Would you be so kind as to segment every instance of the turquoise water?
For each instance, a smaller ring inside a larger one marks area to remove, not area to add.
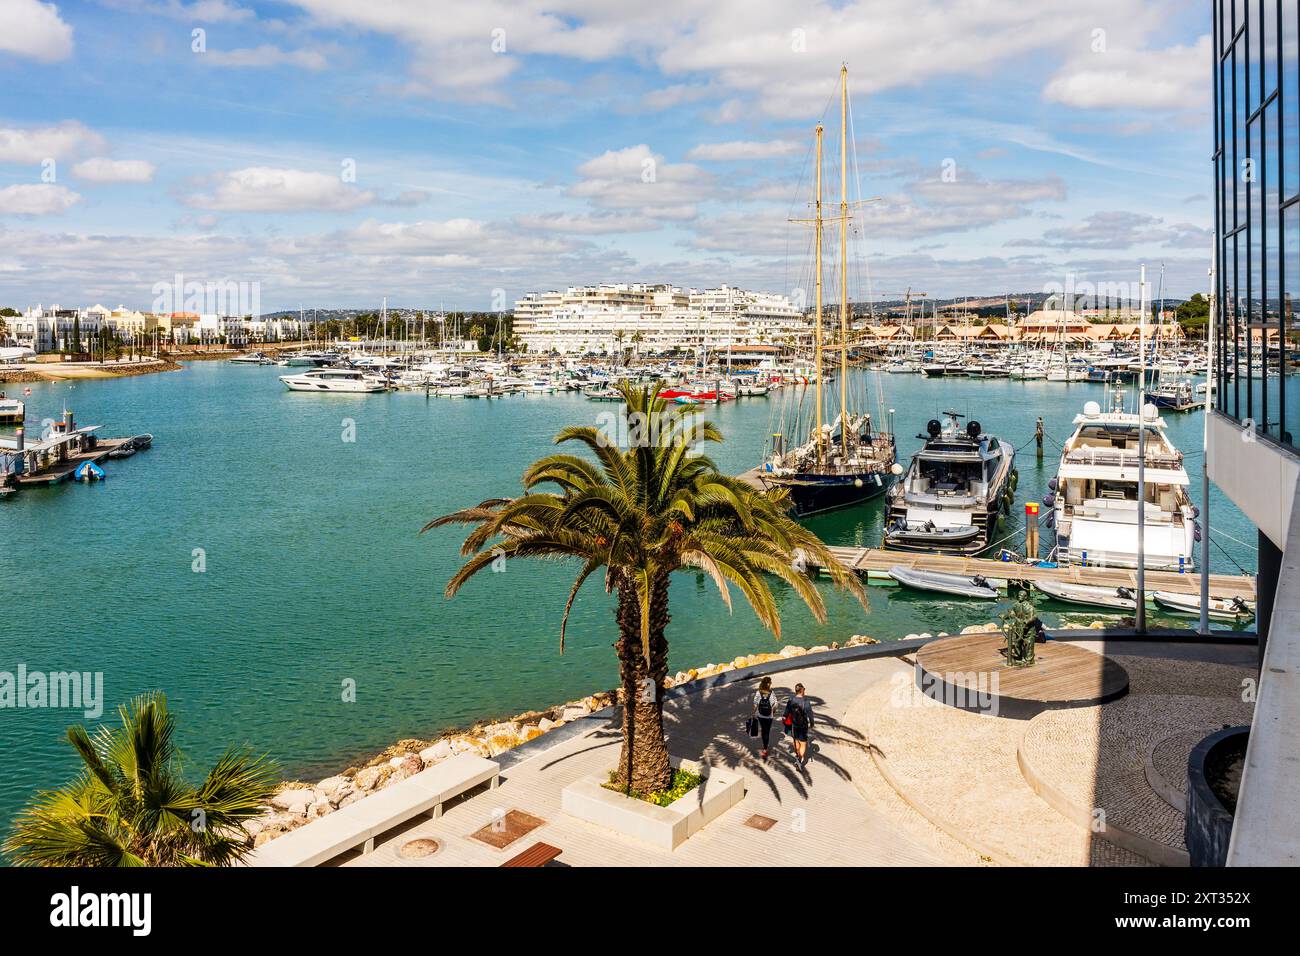
[[[289,776],[325,775],[402,737],[430,736],[444,728],[560,702],[616,684],[611,601],[594,581],[575,604],[564,656],[558,654],[558,623],[575,567],[552,563],[511,563],[503,574],[483,573],[449,601],[441,590],[459,564],[460,528],[417,534],[429,518],[499,495],[514,494],[524,465],[552,449],[551,438],[564,424],[593,423],[616,407],[569,394],[484,400],[430,400],[417,393],[327,397],[287,393],[276,378],[279,369],[199,362],[173,373],[115,380],[32,385],[29,427],[72,408],[80,424],[103,424],[105,436],[153,432],[153,450],[107,466],[106,482],[21,492],[0,503],[0,576],[9,599],[0,629],[0,671],[103,671],[106,709],[144,690],[164,689],[181,721],[181,747],[196,760],[209,761],[228,743],[245,743],[276,756]],[[1004,605],[939,600],[894,588],[872,587],[869,613],[827,589],[831,621],[819,627],[792,593],[780,592],[785,631],[778,642],[738,600],[731,616],[703,576],[682,574],[672,589],[671,667],[680,669],[793,643],[808,646],[863,633],[887,640],[990,620]],[[884,376],[887,406],[895,408],[901,455],[911,455],[926,420],[948,406],[971,415],[1018,446],[1030,441],[1037,414],[1059,441],[1085,400],[1104,398],[1101,385]],[[0,822],[6,821],[36,788],[61,784],[76,766],[62,733],[80,711],[0,709]],[[721,466],[736,473],[755,465],[782,399],[776,394],[708,409],[728,439],[714,453]],[[830,544],[877,545],[881,522],[879,502],[815,519],[811,526]],[[1014,523],[1024,501],[1042,497],[1056,464],[1050,440],[1041,467],[1034,462],[1032,443],[1017,456],[1021,475]],[[1187,453],[1194,499],[1199,494],[1201,415],[1169,415],[1172,438]],[[1253,545],[1255,529],[1216,488],[1211,511],[1215,527]],[[1045,620],[1087,623],[1102,614],[1043,605]],[[1224,538],[1232,558],[1254,571],[1252,548]],[[356,681],[355,702],[343,702],[344,681]],[[1214,570],[1236,570],[1216,548]],[[201,549],[207,570],[195,572],[195,549]],[[355,422],[355,441],[344,441],[347,419]]]

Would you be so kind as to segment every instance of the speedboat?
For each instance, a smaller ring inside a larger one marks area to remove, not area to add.
[[[358,370],[327,368],[317,368],[300,374],[278,376],[290,391],[351,393],[371,393],[387,391],[389,387],[387,383]]]
[[[900,584],[919,590],[934,591],[958,596],[988,599],[996,599],[999,591],[986,579],[979,575],[970,576],[953,573],[916,569],[896,564],[889,571],[890,577]]]
[[[1126,610],[1136,610],[1136,601],[1133,589],[1122,587],[1109,587],[1077,584],[1047,580],[1034,581],[1034,586],[1043,593],[1056,600],[1070,603]]]
[[[1247,620],[1255,616],[1255,608],[1241,597],[1235,596],[1231,598],[1209,598],[1208,617],[1217,620]],[[1199,594],[1189,594],[1161,591],[1155,591],[1152,596],[1155,603],[1166,610],[1175,613],[1200,616],[1201,604]]]
[[[946,426],[936,419],[927,424],[928,437],[922,449],[914,455],[908,470],[889,493],[883,547],[893,550],[973,555],[989,548],[1002,515],[1009,513],[1016,483],[1013,446],[1009,442],[984,433],[979,421],[970,421],[963,429],[958,412],[948,410]]]
[[[1135,568],[1138,562],[1138,481],[1139,429],[1145,432],[1145,500],[1141,503],[1144,521],[1143,552],[1146,569],[1184,571],[1192,568],[1195,542],[1200,536],[1196,510],[1188,495],[1189,478],[1183,464],[1183,456],[1167,436],[1165,423],[1149,405],[1143,417],[1123,411],[1123,393],[1116,389],[1114,410],[1103,413],[1098,403],[1091,400],[1074,420],[1074,433],[1065,442],[1056,477],[1051,480],[1044,504],[1053,509],[1046,522],[1055,529],[1057,561],[1066,564]]]

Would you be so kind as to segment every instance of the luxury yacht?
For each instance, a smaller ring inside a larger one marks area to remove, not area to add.
[[[329,368],[317,368],[300,374],[279,376],[288,389],[296,391],[354,393],[367,393],[388,391],[389,386],[386,381],[358,370]]]
[[[886,549],[965,555],[976,555],[994,543],[994,533],[1003,514],[1009,513],[1017,478],[1014,463],[1014,448],[1009,442],[984,433],[979,422],[971,420],[963,429],[958,412],[946,411],[947,425],[932,419],[927,426],[928,437],[922,449],[914,455],[906,475],[890,490],[883,545]]]
[[[1113,411],[1103,413],[1098,403],[1091,400],[1074,419],[1074,432],[1065,444],[1057,475],[1049,484],[1051,491],[1044,501],[1053,511],[1048,524],[1055,527],[1057,561],[1064,564],[1136,567],[1138,562],[1138,511],[1139,415],[1123,412],[1123,393],[1116,389]],[[1186,493],[1189,482],[1181,453],[1167,437],[1165,423],[1154,408],[1147,407],[1142,425],[1145,433],[1144,565],[1150,569],[1184,570],[1192,568],[1194,543],[1201,534],[1195,520],[1198,513]]]

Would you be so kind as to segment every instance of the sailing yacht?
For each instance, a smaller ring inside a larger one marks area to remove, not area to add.
[[[799,518],[861,503],[884,494],[892,484],[898,471],[894,435],[874,428],[871,415],[853,411],[848,400],[848,342],[849,332],[847,235],[850,216],[847,184],[848,104],[847,66],[840,70],[841,114],[839,216],[828,221],[839,222],[840,270],[839,335],[835,350],[838,354],[838,368],[824,369],[825,335],[823,316],[823,230],[827,218],[823,216],[822,163],[823,126],[819,123],[815,130],[816,160],[815,217],[808,221],[815,229],[815,423],[802,444],[787,450],[783,434],[772,435],[771,452],[759,469],[759,480],[769,490],[780,488],[788,491],[794,515]],[[823,382],[837,371],[840,412],[828,424],[823,402]]]
[[[1189,481],[1181,453],[1167,437],[1165,421],[1150,409],[1139,426],[1139,415],[1123,411],[1123,392],[1116,388],[1112,410],[1104,413],[1096,401],[1086,403],[1082,413],[1074,418],[1074,431],[1065,444],[1056,477],[1049,482],[1050,493],[1044,501],[1054,511],[1048,522],[1055,525],[1058,563],[1136,567],[1138,551],[1138,479],[1139,427],[1145,430],[1145,481],[1143,549],[1146,569],[1185,570],[1192,568],[1194,543],[1201,534],[1196,522],[1197,512],[1187,493]]]

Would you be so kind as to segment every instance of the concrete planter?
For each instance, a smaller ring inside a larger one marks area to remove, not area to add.
[[[1222,804],[1209,785],[1205,774],[1207,762],[1233,747],[1242,747],[1250,729],[1246,726],[1221,730],[1203,739],[1189,755],[1184,838],[1192,867],[1224,867],[1233,825],[1233,816]]]
[[[744,779],[740,774],[720,768],[705,766],[696,762],[672,758],[671,766],[701,774],[704,779],[698,787],[664,808],[605,788],[606,778],[592,776],[577,781],[562,790],[562,809],[571,816],[618,832],[664,850],[672,851],[697,831],[742,800],[745,792]]]

